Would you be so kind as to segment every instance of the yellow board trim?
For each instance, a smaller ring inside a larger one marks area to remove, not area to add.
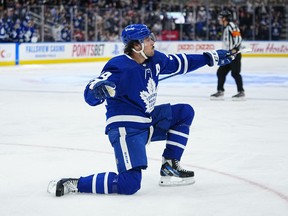
[[[288,57],[288,53],[286,54],[264,54],[266,53],[259,54],[247,53],[243,53],[242,56],[247,57],[277,57],[275,58],[283,57],[287,58]]]
[[[0,66],[14,66],[15,65],[15,61],[2,61],[4,62],[0,62]]]
[[[41,60],[25,60],[19,61],[20,66],[21,65],[30,64],[49,64],[66,63],[73,63],[90,62],[104,62],[109,60],[112,58],[106,57],[103,57],[99,58],[86,58],[68,59],[59,59]]]

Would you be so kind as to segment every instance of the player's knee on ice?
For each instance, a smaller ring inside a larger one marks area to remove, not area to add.
[[[134,170],[132,169],[119,174],[117,177],[118,194],[120,194],[131,195],[135,193],[141,188],[141,184],[142,176],[141,170]]]
[[[192,123],[194,116],[195,113],[193,108],[191,105],[187,104],[175,104],[177,105],[172,105],[172,120],[171,124],[172,128],[174,125],[184,124],[188,126],[190,126]]]

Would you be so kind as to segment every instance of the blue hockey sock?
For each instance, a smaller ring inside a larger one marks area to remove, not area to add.
[[[78,191],[84,193],[93,193],[104,194],[117,193],[117,185],[114,183],[113,182],[117,174],[113,172],[103,172],[105,173],[100,173],[93,175],[92,175],[85,177],[80,177],[78,183]]]
[[[194,111],[192,107],[190,105],[186,104],[180,104],[172,106],[172,114],[173,118],[170,129],[168,131],[167,135],[166,148],[162,156],[165,158],[171,158],[179,160],[181,159],[182,155],[187,143],[190,129],[194,116]]]

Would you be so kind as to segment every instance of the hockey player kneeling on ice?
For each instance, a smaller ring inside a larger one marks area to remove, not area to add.
[[[97,106],[106,101],[106,128],[105,132],[108,136],[114,151],[118,173],[110,172],[97,173],[92,175],[78,178],[67,178],[51,181],[48,186],[48,192],[61,196],[65,194],[78,192],[86,193],[109,194],[113,193],[124,194],[134,194],[141,188],[142,172],[147,166],[146,144],[155,141],[166,140],[166,146],[162,155],[163,161],[160,170],[160,186],[186,185],[194,183],[194,172],[183,169],[180,165],[180,161],[188,140],[189,132],[194,116],[194,109],[188,104],[169,104],[155,105],[159,80],[159,75],[185,74],[205,65],[214,66],[229,64],[235,57],[227,50],[216,50],[199,54],[175,54],[167,55],[154,49],[156,38],[147,26],[142,24],[132,24],[123,29],[121,37],[125,46],[123,55],[116,56],[106,63],[100,75],[88,83],[84,92],[85,101],[92,106]]]

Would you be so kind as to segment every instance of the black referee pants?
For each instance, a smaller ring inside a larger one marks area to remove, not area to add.
[[[239,53],[233,61],[229,64],[222,66],[219,67],[217,71],[217,76],[218,80],[217,89],[219,91],[225,91],[224,86],[226,79],[227,74],[231,71],[231,75],[234,79],[237,86],[237,92],[244,91],[243,86],[243,82],[241,74],[241,53]]]

